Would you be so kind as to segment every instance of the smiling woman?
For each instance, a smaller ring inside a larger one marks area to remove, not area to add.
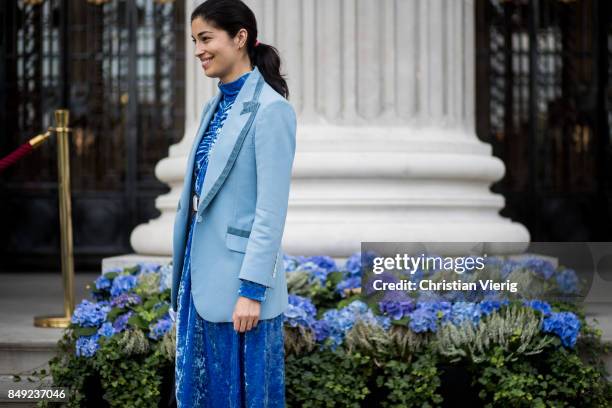
[[[245,4],[238,0],[208,0],[194,10],[191,17],[191,29],[195,56],[200,61],[206,77],[218,78],[219,93],[206,104],[188,161],[183,189],[174,225],[172,307],[177,316],[176,395],[178,407],[221,406],[254,406],[285,407],[283,313],[288,305],[287,286],[279,257],[288,203],[290,181],[295,150],[296,113],[287,101],[288,87],[279,72],[280,59],[275,48],[258,42],[255,16]]]
[[[219,78],[222,83],[226,83],[236,79],[246,70],[250,70],[253,65],[259,68],[267,84],[287,99],[289,94],[286,82],[279,73],[280,61],[278,50],[273,46],[261,43],[257,38],[257,26],[254,14],[246,5],[242,4],[253,18],[241,18],[240,14],[232,15],[232,11],[241,6],[229,5],[237,1],[228,0],[227,9],[216,8],[207,10],[208,14],[192,14],[191,29],[191,39],[195,46],[195,55],[201,62],[203,70],[207,76]],[[219,21],[223,21],[223,28],[220,27]]]
[[[215,28],[212,24],[201,18],[196,18],[192,23],[192,33],[194,31],[197,41],[192,34],[192,40],[195,45],[196,56],[201,62],[201,64],[207,76],[214,77],[218,77],[222,83],[226,83],[231,82],[231,78],[235,78],[238,73],[243,71],[250,66],[250,62],[245,52],[241,55],[237,55],[238,48],[234,47],[236,39],[244,44],[247,34],[246,30],[242,29],[233,40],[226,31]]]

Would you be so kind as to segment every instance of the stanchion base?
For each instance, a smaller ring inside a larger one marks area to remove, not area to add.
[[[38,316],[34,318],[34,326],[44,328],[66,328],[70,323],[70,317],[62,316]]]

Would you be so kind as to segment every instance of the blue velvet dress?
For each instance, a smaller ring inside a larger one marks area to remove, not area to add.
[[[242,333],[235,331],[232,322],[210,322],[201,318],[196,311],[191,293],[190,260],[191,244],[195,218],[191,210],[188,237],[185,251],[182,275],[178,293],[176,365],[176,392],[177,406],[186,408],[205,407],[217,408],[228,407],[285,407],[283,316],[283,314],[271,319],[259,320],[255,328]],[[209,157],[217,137],[239,91],[250,73],[246,73],[236,80],[225,84],[219,83],[222,96],[216,111],[205,132],[196,151],[192,189],[200,197]],[[260,301],[264,301],[266,287],[251,281],[241,280],[239,295]]]

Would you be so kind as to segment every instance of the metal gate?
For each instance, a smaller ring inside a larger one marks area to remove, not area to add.
[[[479,137],[493,145],[495,155],[506,163],[506,176],[492,188],[506,197],[506,209],[501,213],[527,225],[534,241],[610,241],[612,233],[612,2],[605,0],[479,0],[476,5],[477,19],[477,125]]]
[[[101,257],[130,252],[129,236],[135,226],[158,215],[153,198],[169,190],[154,177],[154,165],[168,153],[168,147],[182,138],[184,123],[184,42],[185,11],[183,1],[148,0],[20,0],[0,2],[0,157],[53,123],[53,109],[64,108],[70,109],[71,145],[71,178],[76,269],[98,269]],[[0,270],[23,269],[57,269],[59,264],[59,244],[56,147],[51,141],[0,176]]]

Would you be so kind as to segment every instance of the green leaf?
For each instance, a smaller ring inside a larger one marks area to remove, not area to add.
[[[339,309],[345,307],[355,300],[360,300],[360,295],[353,295],[338,302],[337,307]]]
[[[96,333],[98,329],[94,327],[77,327],[73,329],[74,334],[78,337],[83,336],[90,336]]]
[[[148,310],[153,308],[159,301],[159,299],[155,296],[151,298],[144,302],[144,305],[143,303],[144,308]]]
[[[114,321],[117,316],[124,312],[124,309],[122,308],[115,307],[108,313],[107,318],[110,321]]]
[[[170,306],[167,304],[166,304],[162,306],[157,310],[157,317],[161,317],[165,315],[169,310]]]
[[[115,279],[119,274],[118,272],[107,272],[109,273],[105,273],[104,276],[111,280]]]
[[[126,272],[130,274],[136,274],[138,272],[139,268],[137,265],[136,266],[130,267],[126,267],[124,268],[124,272]]]
[[[148,325],[146,323],[138,314],[133,314],[128,320],[128,324],[133,325],[131,326],[136,327],[144,330],[148,329]]]
[[[329,283],[330,281],[334,288],[343,278],[343,273],[339,271],[335,271],[333,272],[332,272],[327,275],[327,280]]]
[[[395,325],[398,325],[405,326],[409,323],[409,319],[410,320],[408,316],[406,316],[398,320],[395,320],[391,319],[391,323]]]

